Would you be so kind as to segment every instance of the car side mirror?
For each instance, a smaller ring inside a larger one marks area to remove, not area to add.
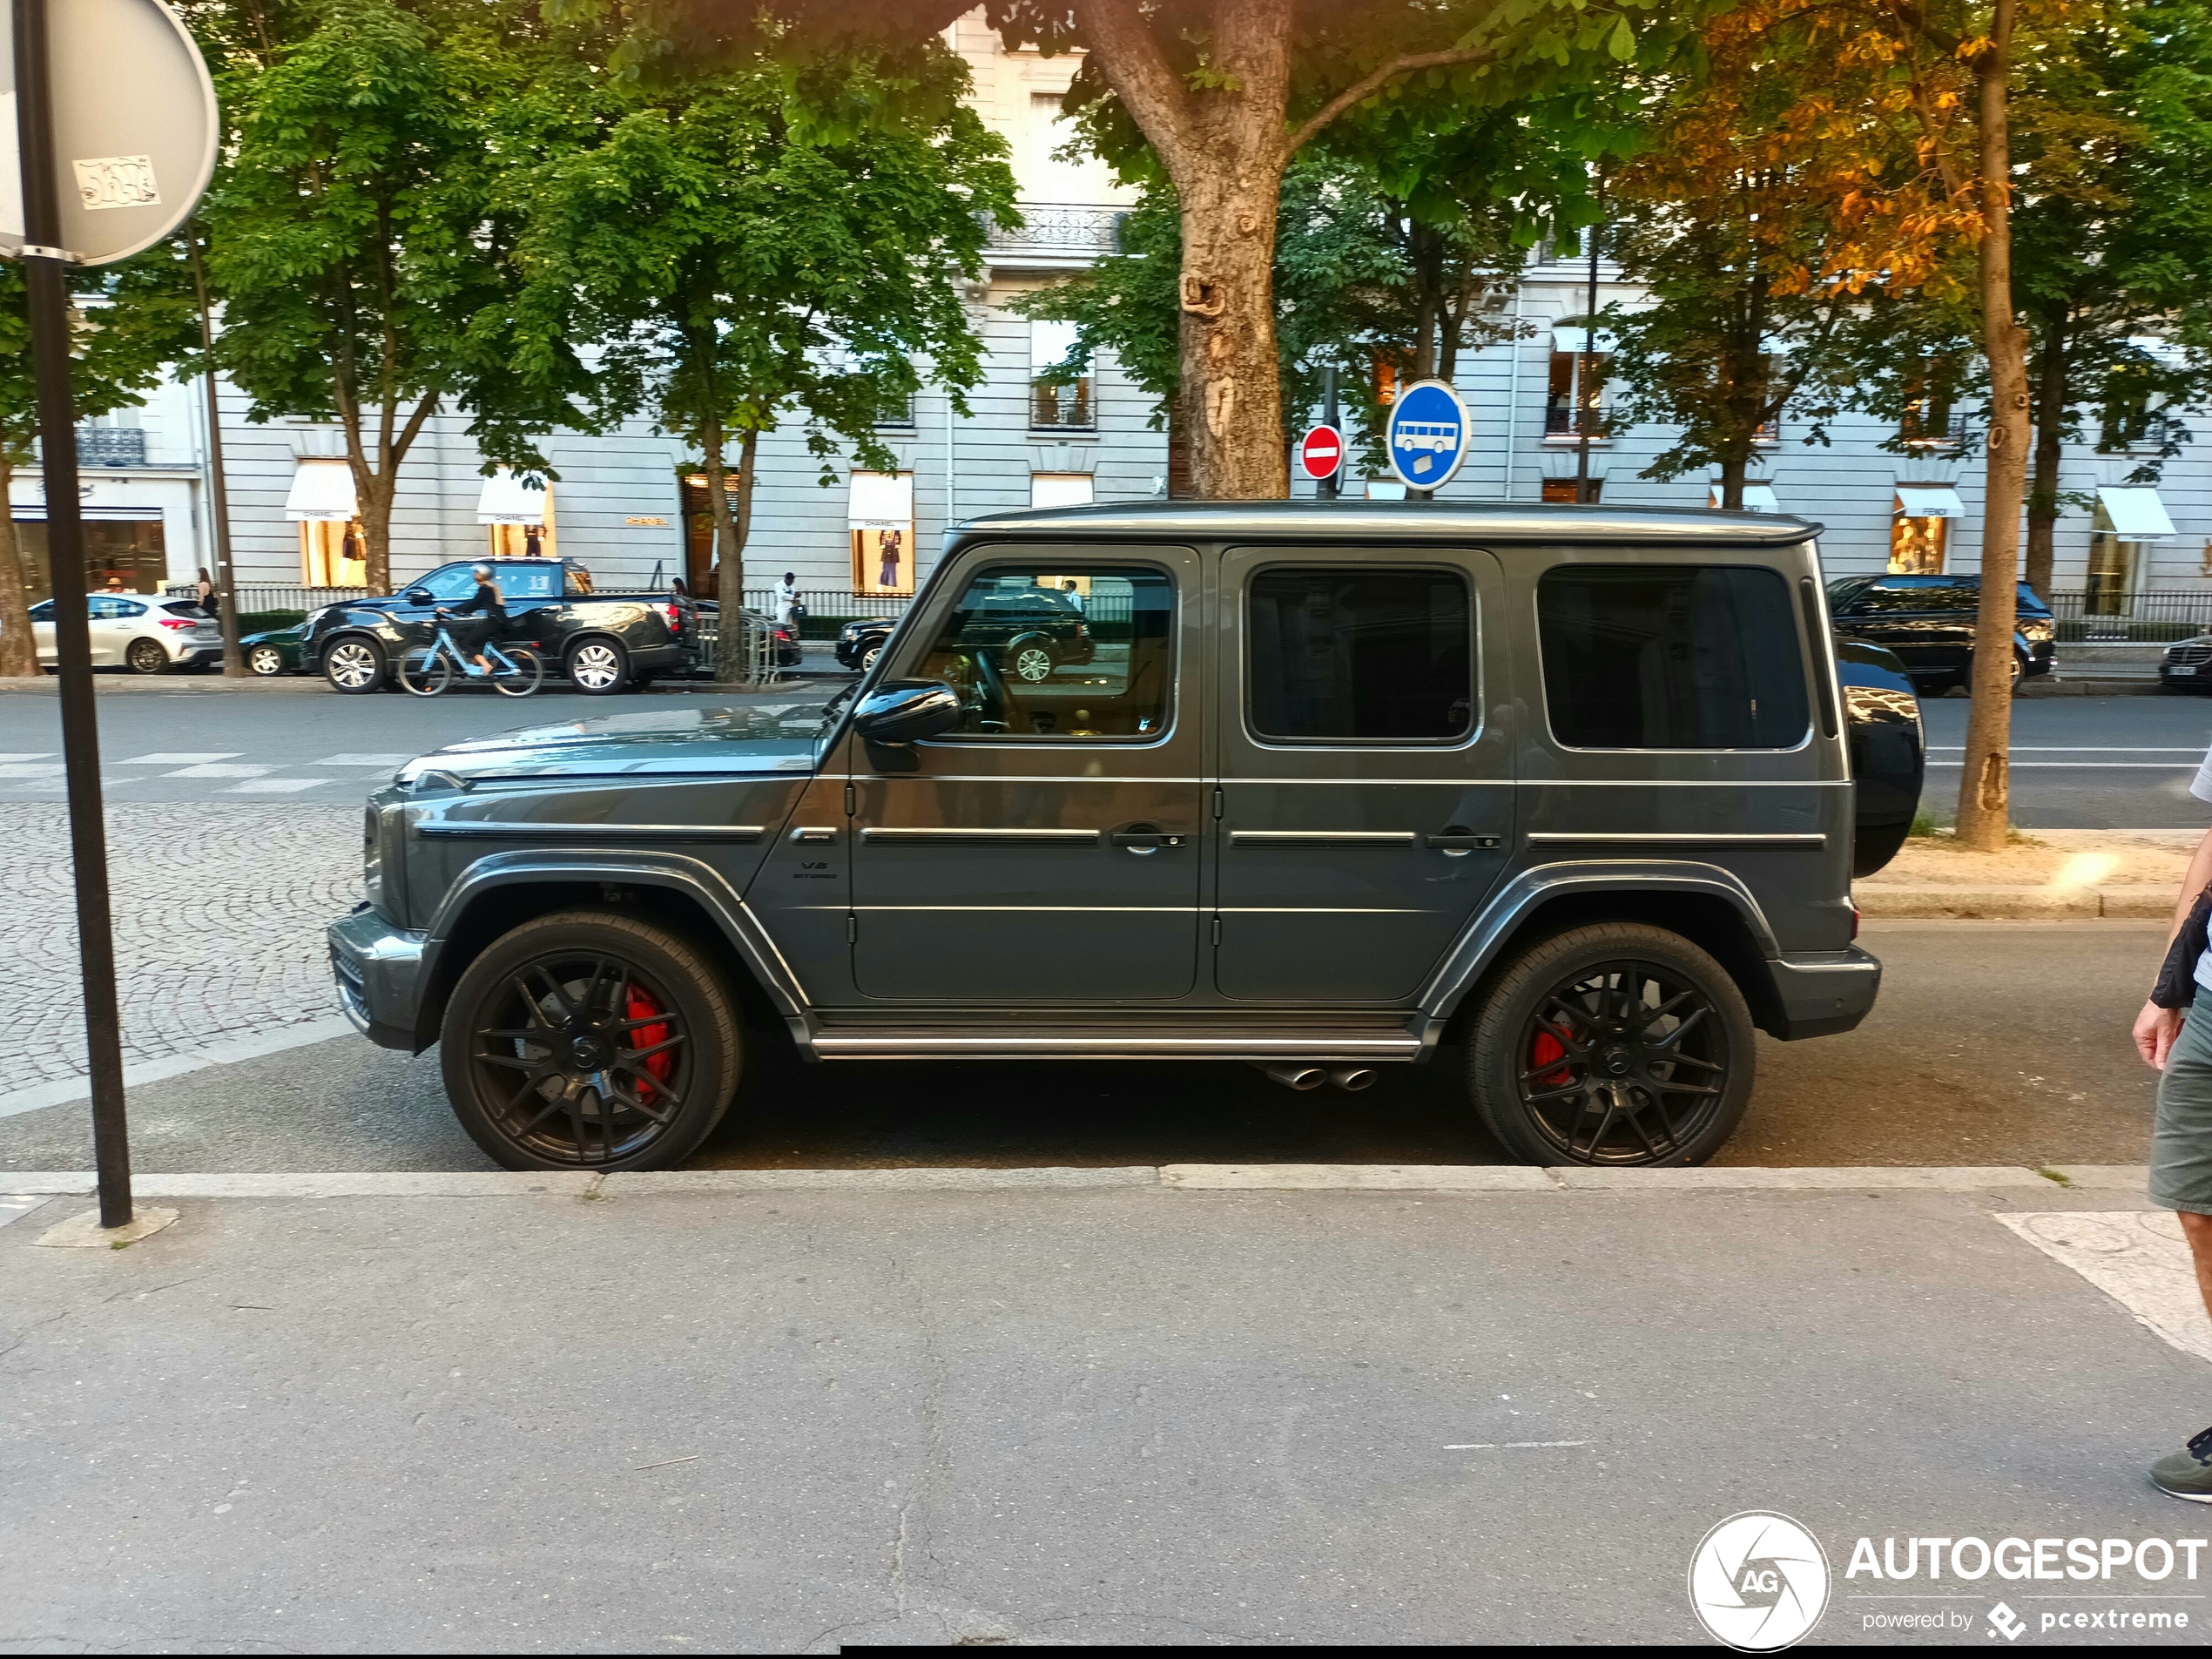
[[[964,711],[958,692],[942,681],[914,679],[891,681],[875,687],[855,706],[853,728],[868,747],[871,761],[880,770],[912,770],[916,763],[913,755],[900,752],[907,745],[951,729],[960,724]]]
[[[425,587],[412,587],[405,590],[404,597],[408,602],[418,604],[429,604],[435,603],[435,596]]]

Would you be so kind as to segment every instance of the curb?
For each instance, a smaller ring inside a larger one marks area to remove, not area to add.
[[[474,1198],[554,1196],[598,1198],[665,1194],[730,1195],[795,1190],[867,1191],[1145,1189],[1200,1191],[1576,1193],[1931,1190],[1937,1191],[2125,1190],[2140,1194],[2148,1178],[2145,1166],[2054,1166],[2048,1172],[2012,1166],[1734,1167],[1644,1170],[1555,1169],[1513,1165],[1441,1166],[1295,1164],[1184,1164],[1095,1168],[916,1168],[882,1170],[733,1170],[623,1173],[465,1171],[408,1173],[136,1174],[132,1184],[138,1198]],[[0,1171],[0,1197],[89,1195],[96,1186],[90,1171]]]
[[[1851,897],[1862,917],[2032,920],[2111,919],[2170,921],[2174,908],[2170,894],[2154,887],[1890,887],[1872,885],[1853,887]]]

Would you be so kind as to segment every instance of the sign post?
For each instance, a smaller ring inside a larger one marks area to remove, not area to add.
[[[1401,391],[1392,406],[1386,432],[1386,453],[1392,469],[1411,491],[1426,499],[1457,473],[1469,449],[1469,419],[1464,402],[1450,382],[1433,379],[1417,382]]]
[[[3,96],[13,105],[16,155],[0,155],[0,253],[22,260],[24,270],[47,512],[48,539],[101,1227],[112,1230],[132,1223],[132,1205],[96,713],[90,663],[86,580],[71,373],[66,267],[125,259],[169,236],[192,212],[212,172],[219,130],[212,84],[188,32],[158,0],[65,0],[57,17],[49,0],[13,0]]]

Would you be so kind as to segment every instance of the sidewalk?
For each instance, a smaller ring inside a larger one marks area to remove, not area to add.
[[[2001,1594],[2026,1615],[2155,1590],[2202,1632],[2208,1583],[1878,1585],[1844,1575],[1858,1535],[2202,1537],[2208,1517],[2148,1489],[2141,1466],[2202,1424],[2209,1372],[2062,1259],[2115,1238],[2158,1273],[2134,1171],[2082,1171],[2071,1189],[2026,1171],[1786,1172],[1786,1187],[1729,1170],[1561,1188],[1540,1170],[1479,1171],[1524,1190],[1323,1190],[1330,1171],[1151,1170],[710,1173],[587,1182],[490,1176],[435,1177],[448,1197],[355,1177],[237,1186],[296,1197],[178,1197],[179,1223],[127,1250],[39,1248],[40,1232],[86,1203],[57,1198],[0,1228],[1,1642],[27,1647],[827,1652],[864,1642],[1702,1641],[1683,1586],[1697,1541],[1721,1518],[1753,1507],[1795,1516],[1824,1543],[1833,1584],[1815,1640],[1860,1639],[1869,1613],[1950,1603],[1867,1598],[1940,1588],[1978,1622]]]
[[[2092,918],[2168,921],[2194,850],[2202,839],[2202,830],[2037,830],[2025,833],[2000,853],[1986,853],[1963,847],[1947,834],[1910,839],[1890,865],[1873,876],[1854,880],[1851,894],[1863,916],[1872,917],[2040,920]]]

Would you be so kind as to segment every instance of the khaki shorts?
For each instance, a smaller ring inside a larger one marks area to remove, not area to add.
[[[2212,993],[2200,990],[2197,1001],[2190,1008],[2160,1081],[2150,1158],[2148,1191],[2153,1203],[2178,1211],[2212,1214]]]

